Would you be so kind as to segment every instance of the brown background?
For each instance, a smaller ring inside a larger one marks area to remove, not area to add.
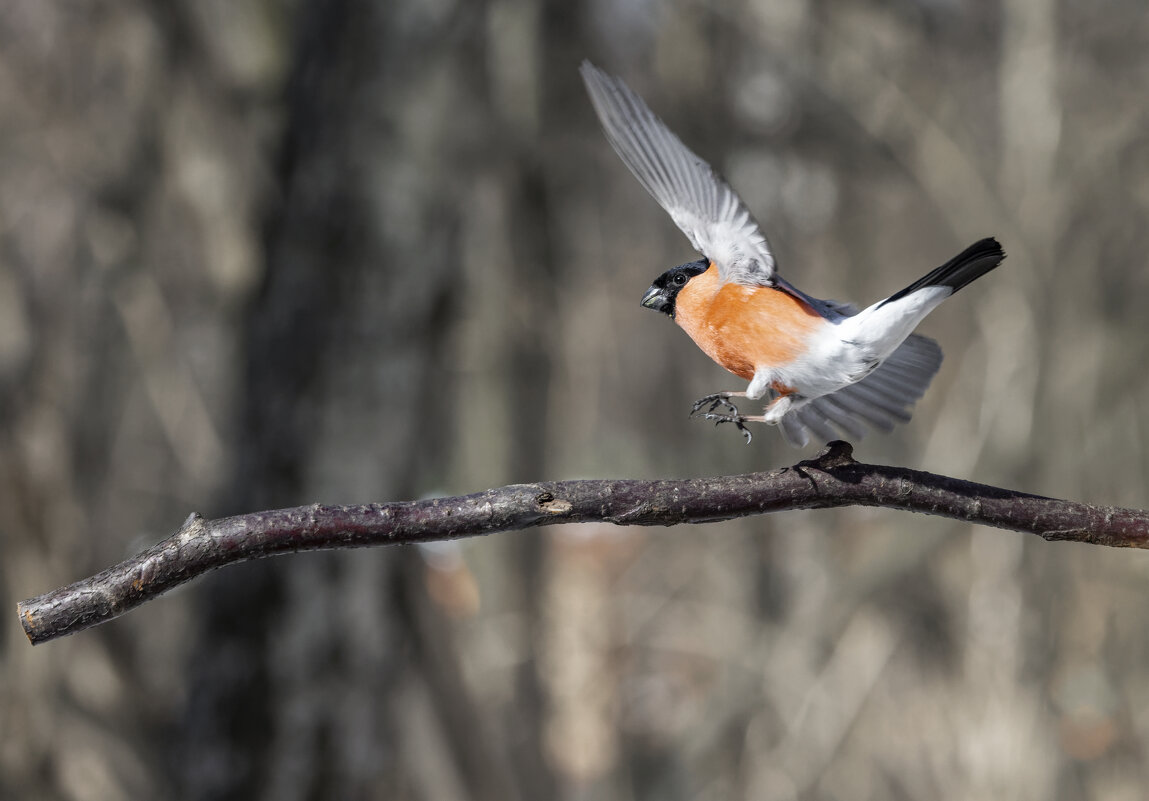
[[[0,14],[0,593],[8,604],[95,571],[170,533],[192,509],[212,516],[277,506],[416,498],[540,478],[691,476],[769,468],[797,458],[771,430],[746,447],[736,433],[684,419],[693,398],[737,385],[637,298],[657,272],[695,256],[607,147],[577,76],[584,56],[625,77],[690,145],[726,174],[764,224],[786,275],[812,294],[867,303],[895,291],[982,235],[998,235],[1010,255],[1004,266],[939,310],[921,329],[942,341],[948,360],[910,425],[862,443],[858,456],[1077,500],[1146,506],[1149,435],[1149,269],[1149,21],[1139,0],[873,0],[573,3],[562,0],[164,0],[137,2],[1,0]],[[500,535],[436,551],[398,549],[305,555],[230,568],[98,629],[32,650],[10,613],[0,641],[0,796],[23,799],[929,799],[1138,799],[1149,780],[1149,555],[1062,544],[893,512],[845,509],[670,530],[559,529]]]

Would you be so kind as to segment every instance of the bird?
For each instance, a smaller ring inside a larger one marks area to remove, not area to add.
[[[717,392],[697,400],[689,413],[720,423],[731,423],[751,442],[752,434],[745,423],[776,425],[790,445],[804,447],[813,439],[826,442],[845,436],[860,439],[870,428],[888,432],[911,417],[910,408],[923,395],[942,363],[942,350],[935,340],[912,332],[924,317],[950,296],[999,265],[1006,255],[996,239],[985,237],[903,289],[861,310],[847,303],[818,299],[801,291],[779,274],[774,256],[763,231],[730,185],[676,136],[624,82],[584,60],[579,70],[608,142],[640,183],[667,213],[703,258],[673,267],[659,275],[642,296],[641,305],[671,317],[709,357],[731,373],[749,382],[745,390]],[[768,401],[761,415],[742,415],[732,398]]]

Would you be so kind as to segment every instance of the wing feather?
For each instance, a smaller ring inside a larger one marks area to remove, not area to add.
[[[746,207],[727,183],[705,162],[684,145],[627,85],[584,60],[580,70],[592,102],[610,144],[637,179],[671,217],[697,251],[716,264],[723,281],[751,285],[774,285],[775,262],[766,238]]]
[[[877,368],[864,379],[827,395],[816,398],[785,416],[779,424],[785,439],[793,445],[803,447],[813,437],[824,442],[838,436],[830,423],[849,436],[860,439],[864,431],[861,424],[885,431],[891,430],[895,423],[908,421],[911,416],[910,408],[925,392],[941,364],[943,352],[934,340],[918,335],[911,335]]]

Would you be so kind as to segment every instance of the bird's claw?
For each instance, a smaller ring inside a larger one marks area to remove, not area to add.
[[[731,415],[723,415],[708,412],[703,417],[703,419],[715,421],[715,426],[725,423],[733,423],[738,430],[746,437],[747,444],[750,444],[752,437],[752,433],[744,424],[745,418],[741,415],[736,413]]]
[[[739,414],[738,409],[730,400],[730,396],[723,393],[717,393],[698,399],[693,405],[689,417],[693,417],[705,406],[709,403],[709,407],[706,411],[707,416],[706,419],[711,419],[710,416],[719,406],[723,406],[736,416]]]
[[[740,432],[745,435],[748,445],[752,439],[752,432],[744,425],[745,417],[740,414],[737,406],[730,401],[730,395],[723,393],[718,393],[702,397],[694,403],[689,416],[693,417],[709,405],[702,415],[703,419],[715,421],[716,426],[725,423],[733,423]],[[728,410],[730,414],[719,414],[715,412],[720,406]]]

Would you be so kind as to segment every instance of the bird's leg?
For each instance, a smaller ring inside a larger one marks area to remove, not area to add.
[[[730,391],[709,395],[699,399],[694,404],[688,417],[692,417],[708,404],[707,414],[713,413],[716,408],[723,406],[727,409],[734,415],[738,415],[738,409],[734,404],[730,402],[730,397],[747,397],[747,393],[740,391]]]
[[[793,408],[795,395],[789,394],[783,394],[778,397],[767,406],[761,419],[764,422],[770,425],[775,425],[780,422],[785,415]]]

